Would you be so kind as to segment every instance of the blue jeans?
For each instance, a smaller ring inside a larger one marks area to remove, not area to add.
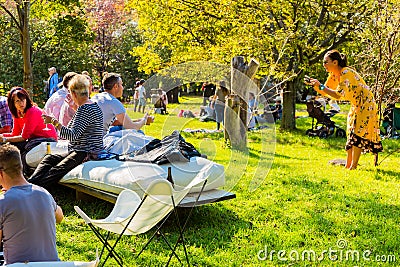
[[[109,128],[109,133],[115,132],[118,131],[123,130],[123,126],[121,125],[117,125],[119,126],[113,126]]]

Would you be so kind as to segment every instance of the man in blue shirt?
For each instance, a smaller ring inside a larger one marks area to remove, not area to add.
[[[148,114],[146,113],[142,119],[132,120],[126,112],[126,110],[121,102],[117,98],[121,98],[124,89],[122,79],[119,74],[113,73],[108,73],[103,79],[103,86],[105,91],[96,95],[91,99],[99,105],[103,113],[103,131],[105,136],[108,132],[111,126],[119,126],[117,130],[127,129],[131,129],[140,130],[146,123],[148,119]]]

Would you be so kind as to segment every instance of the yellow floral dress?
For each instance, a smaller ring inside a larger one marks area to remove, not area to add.
[[[380,134],[377,109],[373,94],[360,75],[353,69],[346,67],[342,69],[340,77],[338,78],[331,74],[329,76],[325,84],[329,88],[335,89],[342,96],[337,100],[346,100],[350,102],[351,106],[347,120],[347,125],[348,139],[346,145],[346,150],[350,149],[353,146],[361,147],[364,152],[371,152],[375,153],[380,152],[383,150],[380,137]]]

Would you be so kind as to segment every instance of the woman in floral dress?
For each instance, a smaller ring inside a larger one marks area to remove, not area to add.
[[[346,145],[347,157],[346,168],[351,170],[357,168],[361,152],[371,152],[375,154],[383,150],[380,138],[379,126],[377,109],[373,94],[360,75],[354,69],[347,67],[347,59],[345,55],[336,50],[331,50],[326,53],[323,61],[324,67],[329,74],[328,78],[325,84],[321,84],[317,79],[310,79],[309,84],[313,85],[314,89],[319,93],[330,98],[340,100],[346,100],[350,102],[351,106],[347,120],[347,129],[348,137]]]

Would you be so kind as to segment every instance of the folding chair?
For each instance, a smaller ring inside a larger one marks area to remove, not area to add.
[[[391,129],[391,137],[399,137],[400,133],[400,108],[393,108],[393,121]]]
[[[385,109],[383,113],[383,118],[382,125],[383,129],[384,127],[385,133],[383,137],[388,138],[399,138],[400,134],[400,108],[396,108],[394,104],[389,104]]]
[[[136,257],[139,257],[146,247],[153,239],[157,233],[159,234],[171,250],[171,255],[166,265],[167,266],[174,255],[181,264],[181,260],[175,252],[180,240],[183,246],[187,263],[189,267],[189,260],[186,249],[183,233],[184,228],[180,224],[177,212],[176,207],[189,192],[192,187],[197,185],[203,183],[201,190],[193,207],[195,206],[206,184],[208,175],[208,170],[213,166],[209,165],[194,178],[190,184],[181,190],[176,190],[172,187],[171,183],[164,179],[158,179],[153,181],[148,187],[142,200],[137,193],[128,189],[123,190],[119,195],[113,209],[107,218],[98,220],[93,220],[86,215],[78,206],[74,207],[77,213],[82,217],[102,243],[103,247],[100,256],[100,260],[105,248],[109,251],[101,266],[105,266],[104,265],[110,256],[117,262],[119,266],[123,266],[123,261],[121,257],[114,249],[123,235],[138,235],[144,233],[157,226],[153,234]],[[179,231],[179,236],[174,247],[172,247],[161,230],[162,226],[172,212],[175,214]],[[111,232],[119,235],[112,246],[108,241]],[[100,229],[106,230],[107,236],[101,234]]]

